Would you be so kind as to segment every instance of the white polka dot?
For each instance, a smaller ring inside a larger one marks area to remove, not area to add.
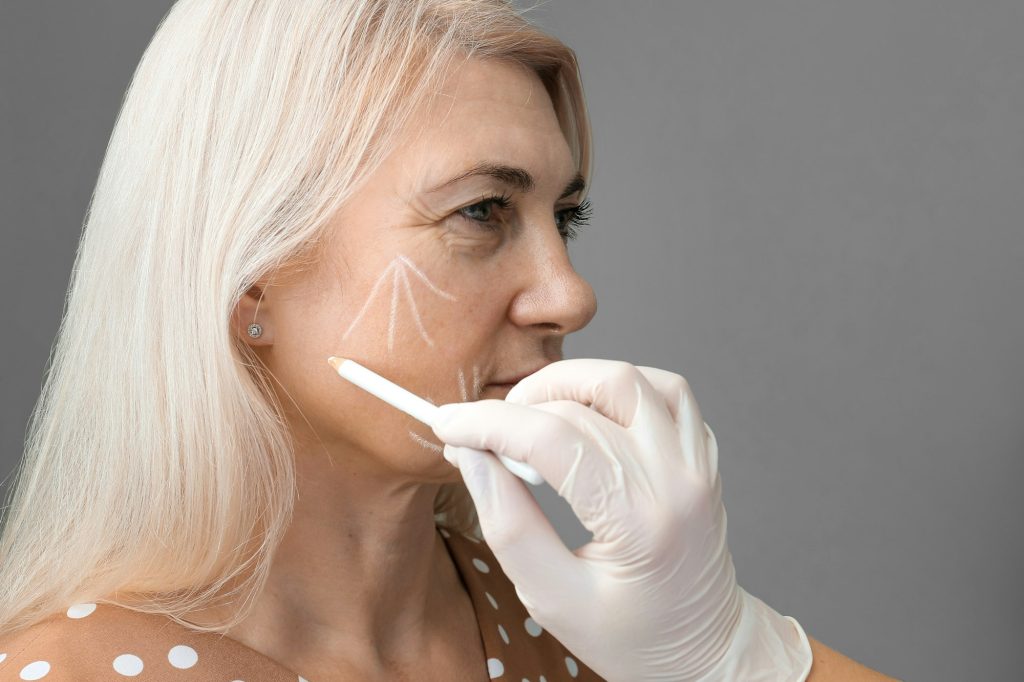
[[[526,630],[531,636],[536,637],[540,636],[544,629],[531,617],[527,617],[524,622],[524,626]]]
[[[495,599],[490,593],[485,591],[485,594],[488,600],[494,609],[498,609],[498,604]]]
[[[468,534],[463,533],[463,537],[475,543],[480,543],[480,540]]]
[[[113,662],[113,667],[116,672],[124,676],[135,676],[141,673],[144,667],[143,661],[138,656],[131,654],[123,654],[116,657]]]
[[[298,677],[298,682],[309,682],[305,678],[300,675]]]
[[[94,612],[96,608],[96,603],[81,603],[73,605],[67,610],[66,614],[69,618],[73,618],[77,619],[86,617]]]
[[[39,660],[26,665],[21,669],[19,677],[23,680],[37,680],[42,678],[48,674],[50,670],[50,664],[45,661]]]
[[[483,573],[489,573],[490,569],[488,565],[482,560],[478,558],[473,558],[472,562],[479,571]]]
[[[509,637],[506,631],[500,623],[498,626],[499,633],[505,643],[509,645]]]
[[[2,662],[6,659],[7,655],[6,653],[0,653],[0,662]]]
[[[539,679],[539,682],[547,682],[547,681],[544,675],[541,675]]]
[[[527,678],[522,678],[521,682],[529,682],[531,681]]]
[[[576,662],[571,656],[567,656],[565,659],[567,669],[571,677],[575,678],[578,674],[578,667]]]
[[[451,537],[451,536],[450,532],[443,528],[439,528],[440,532],[443,537],[447,539]]]
[[[198,660],[198,653],[192,648],[185,645],[178,645],[169,650],[167,658],[171,665],[177,668],[182,669],[190,668],[196,664]]]
[[[499,677],[504,674],[504,667],[501,661],[495,658],[488,658],[487,662],[488,664],[488,668],[489,678],[492,679]]]

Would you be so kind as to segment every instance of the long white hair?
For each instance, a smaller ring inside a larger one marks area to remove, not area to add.
[[[524,11],[503,0],[178,0],[160,23],[133,76],[111,136],[84,222],[64,312],[7,505],[0,545],[0,634],[18,631],[78,602],[103,602],[167,616],[195,630],[225,632],[246,617],[267,579],[274,552],[290,523],[296,493],[292,442],[270,374],[228,322],[240,297],[269,272],[278,280],[318,264],[328,222],[362,180],[388,155],[411,113],[437,89],[455,61],[472,56],[510,61],[533,69],[545,84],[581,174],[590,179],[590,131],[575,52],[524,20]],[[437,524],[481,537],[473,503],[462,482],[442,485],[434,504]],[[224,587],[237,609],[231,621],[199,627],[180,615],[212,605]]]

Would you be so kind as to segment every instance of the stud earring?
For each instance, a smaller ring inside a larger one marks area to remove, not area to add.
[[[262,334],[262,327],[258,323],[252,322],[248,327],[248,333],[251,338],[259,338]]]

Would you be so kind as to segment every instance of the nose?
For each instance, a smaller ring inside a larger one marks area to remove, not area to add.
[[[595,293],[590,283],[579,274],[571,264],[567,247],[555,230],[550,236],[531,245],[530,276],[525,285],[512,302],[509,315],[512,321],[519,326],[544,328],[560,335],[566,335],[585,327],[596,314],[597,304]]]

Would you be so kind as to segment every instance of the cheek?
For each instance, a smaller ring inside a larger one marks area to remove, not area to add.
[[[422,266],[405,254],[397,254],[369,284],[355,288],[352,295],[345,297],[344,313],[338,341],[342,344],[354,344],[364,351],[374,349],[374,355],[384,353],[388,356],[421,352],[425,349],[434,351],[438,349],[436,327],[453,317],[464,302],[451,286],[436,275],[431,276]]]
[[[391,365],[400,365],[409,361],[454,367],[481,343],[480,337],[489,335],[501,313],[501,297],[493,295],[496,277],[476,259],[451,256],[431,257],[398,253],[379,270],[360,278],[358,284],[348,287],[337,314],[337,331],[332,350],[334,354]]]
[[[325,360],[330,355],[352,358],[434,404],[476,400],[490,369],[487,365],[504,304],[490,293],[495,287],[494,277],[470,260],[451,258],[432,259],[399,253],[376,271],[351,279],[344,289],[351,294],[321,303],[317,324],[324,341],[308,355],[322,366],[328,389],[321,403],[332,406],[322,415],[325,428],[337,438],[359,449],[396,462],[435,462],[452,469],[441,457],[441,445],[428,427],[336,375]]]

